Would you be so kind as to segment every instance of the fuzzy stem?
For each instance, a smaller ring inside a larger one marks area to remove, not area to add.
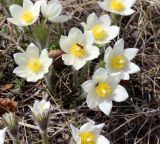
[[[78,84],[78,71],[73,68],[73,85],[75,89],[77,88]]]
[[[47,131],[41,133],[42,137],[42,142],[43,140],[42,144],[48,144],[48,142]]]

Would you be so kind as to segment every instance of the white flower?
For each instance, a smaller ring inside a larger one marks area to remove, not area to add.
[[[48,73],[49,69],[49,67],[52,63],[52,59],[48,57],[48,51],[45,49],[42,50],[41,54],[39,54],[39,50],[32,42],[28,47],[26,51],[27,52],[19,53],[14,54],[14,59],[17,65],[20,65],[14,69],[13,73],[14,73],[18,76],[24,78],[29,82],[34,82],[38,81],[38,80],[43,78],[44,74]]]
[[[1,130],[0,131],[0,144],[4,144],[6,134],[7,128],[8,127],[5,128]]]
[[[61,15],[60,15],[62,11],[62,6],[59,0],[51,0],[47,5],[47,0],[42,0],[41,7],[41,11],[44,17],[50,21],[56,23],[64,22],[69,20],[70,18],[71,20],[71,16]]]
[[[11,14],[12,18],[8,18],[8,21],[18,26],[26,26],[34,24],[37,20],[39,16],[40,11],[40,7],[41,3],[40,1],[36,1],[34,5],[33,4],[30,0],[24,0],[23,3],[23,7],[20,6],[15,4],[11,5],[9,9]]]
[[[135,11],[132,9],[131,8],[134,4],[136,1],[137,0],[103,0],[105,1],[101,2],[98,3],[101,8],[109,12],[116,13],[114,14],[126,15],[130,15],[134,13]]]
[[[32,112],[33,113],[35,114],[33,115],[41,115],[45,112],[49,111],[50,107],[51,106],[49,100],[48,102],[44,99],[40,100],[42,101],[35,100],[33,107],[30,107],[30,108]]]
[[[118,26],[110,26],[111,24],[111,20],[109,16],[110,15],[104,15],[102,16],[98,19],[97,15],[94,13],[93,13],[89,15],[87,19],[87,23],[81,22],[83,23],[81,23],[84,28],[85,31],[91,31],[93,35],[94,39],[94,42],[98,44],[104,44],[108,43],[113,39],[119,34],[119,30],[120,30]]]
[[[83,91],[84,90],[87,94],[87,104],[89,108],[94,109],[98,107],[99,107],[99,109],[107,115],[109,115],[112,108],[112,100],[117,102],[121,102],[127,99],[128,98],[128,94],[124,87],[118,84],[120,82],[121,78],[121,73],[112,74],[108,75],[107,70],[103,68],[97,69],[93,76],[92,80],[89,80],[82,84]]]
[[[94,40],[91,32],[85,32],[84,34],[77,28],[72,28],[69,33],[68,36],[61,36],[60,41],[60,45],[61,49],[67,54],[63,54],[62,56],[63,62],[64,60],[65,65],[71,65],[77,70],[78,70],[83,67],[86,63],[87,61],[92,60],[98,57],[99,55],[99,49],[95,46],[93,46]]]
[[[140,69],[137,65],[132,62],[130,62],[136,55],[138,51],[138,49],[134,48],[130,48],[124,49],[124,40],[122,39],[120,39],[115,45],[112,50],[112,48],[110,47],[107,48],[105,54],[104,58],[105,66],[108,72],[108,73],[112,73],[121,72],[122,74],[122,79],[125,80],[129,80],[129,74],[132,74],[137,72],[141,70]]]
[[[37,101],[37,100],[35,101],[33,107],[29,106],[32,112],[32,114],[34,118],[36,123],[40,130],[40,132],[45,132],[47,129],[49,120],[50,112],[50,108],[51,106],[49,100],[48,102],[44,99],[40,100],[42,101]]]
[[[101,131],[105,124],[104,123],[97,125],[95,125],[95,122],[91,120],[90,119],[88,123],[87,123],[80,127],[82,128],[78,129],[72,125],[70,125],[71,128],[74,141],[78,144],[110,144],[109,140],[107,139],[102,135],[100,135]]]

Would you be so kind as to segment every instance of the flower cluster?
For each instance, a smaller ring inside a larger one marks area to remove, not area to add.
[[[86,101],[89,108],[94,109],[100,109],[104,114],[109,115],[112,109],[113,103],[112,101],[119,102],[125,101],[129,96],[126,90],[120,83],[123,80],[130,80],[130,75],[141,70],[135,63],[131,62],[138,52],[138,48],[125,48],[123,38],[118,40],[113,47],[109,46],[112,40],[118,36],[120,32],[120,28],[117,23],[112,24],[112,19],[110,15],[106,14],[99,17],[95,13],[91,13],[85,22],[81,22],[81,26],[83,27],[83,31],[80,29],[75,27],[71,28],[67,36],[63,35],[59,32],[57,37],[59,38],[59,46],[62,51],[62,59],[65,65],[74,67],[72,68],[79,72],[86,64],[95,59],[99,58],[100,62],[96,65],[96,69],[91,79],[85,82],[80,84],[83,90],[87,96]],[[63,15],[62,12],[62,6],[59,0],[52,0],[48,2],[47,0],[39,0],[34,3],[30,0],[23,0],[23,4],[22,6],[14,4],[9,7],[11,17],[7,20],[18,27],[18,31],[31,34],[26,36],[32,40],[25,51],[20,47],[21,52],[13,54],[15,62],[18,66],[14,69],[13,73],[20,77],[25,79],[29,82],[35,82],[47,76],[48,77],[47,73],[52,72],[50,68],[53,62],[53,59],[49,57],[48,50],[48,46],[50,42],[50,35],[53,23],[55,24],[65,22],[71,19],[71,16]],[[104,124],[95,125],[95,122],[89,119],[89,123],[84,124],[79,130],[72,125],[71,126],[73,138],[70,144],[110,144],[109,140],[100,134]],[[48,144],[47,135],[47,131],[50,115],[50,103],[45,100],[39,101],[36,100],[33,107],[30,106],[34,120],[40,131],[44,144]],[[133,14],[134,10],[130,8],[135,4],[136,0],[105,0],[102,2],[98,2],[98,5],[104,10],[112,13],[112,18],[114,14],[124,15],[124,16]],[[0,131],[0,143],[3,144],[5,135],[7,129],[14,139],[17,140],[18,134],[18,123],[17,118],[12,113],[3,115],[3,118],[6,128]],[[49,79],[46,82],[51,91],[52,88]],[[103,66],[99,66],[101,62],[103,62]],[[102,56],[104,59],[100,60]]]

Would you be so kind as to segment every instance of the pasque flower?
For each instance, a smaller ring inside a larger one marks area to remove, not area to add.
[[[29,82],[34,82],[38,81],[38,80],[43,78],[44,74],[48,73],[50,65],[52,64],[52,59],[48,57],[48,51],[45,49],[42,50],[40,55],[40,53],[38,47],[32,43],[31,43],[26,50],[26,52],[20,53],[18,53],[14,54],[14,59],[17,65],[20,65],[14,69],[13,73],[14,73],[18,76],[24,78]]]
[[[2,117],[2,119],[8,130],[8,132],[11,138],[14,140],[18,139],[19,133],[19,129],[18,120],[15,114],[14,114],[10,112],[11,113],[5,113]]]
[[[8,21],[18,26],[26,26],[34,24],[37,20],[39,16],[40,11],[40,7],[41,3],[40,1],[36,1],[34,5],[32,2],[33,1],[28,0],[24,0],[23,3],[23,7],[20,6],[15,4],[11,5],[9,9],[11,14],[12,18],[8,18]]]
[[[0,144],[4,144],[6,134],[7,128],[6,126],[4,129],[0,130]]]
[[[63,54],[62,57],[63,60],[66,65],[71,65],[77,70],[78,70],[83,67],[86,63],[87,61],[92,60],[98,57],[99,55],[99,49],[95,46],[93,46],[94,40],[93,36],[91,32],[85,32],[84,34],[77,28],[72,28],[69,33],[68,36],[61,36],[60,41],[60,45],[61,49],[67,54]]]
[[[33,107],[30,106],[30,108],[32,112],[32,114],[34,118],[36,123],[40,129],[40,130],[42,133],[47,131],[48,124],[50,112],[50,105],[51,107],[49,100],[48,102],[44,99],[43,99],[40,101],[36,100],[34,103]]]
[[[130,8],[133,6],[136,1],[137,0],[103,0],[105,1],[101,2],[98,3],[100,7],[106,11],[111,12],[116,14],[125,15],[130,15],[134,13],[135,11],[132,9]]]
[[[117,102],[121,102],[127,99],[128,98],[128,94],[124,87],[118,84],[120,82],[121,78],[121,73],[111,74],[109,76],[107,70],[103,68],[99,68],[94,74],[92,78],[92,80],[89,80],[83,83],[82,86],[83,90],[87,93],[87,104],[89,108],[94,109],[98,107],[99,107],[99,109],[107,115],[109,115],[111,111],[112,107],[112,100]]]
[[[106,50],[104,58],[105,66],[108,72],[108,73],[112,73],[121,72],[123,81],[124,80],[129,80],[130,77],[129,74],[132,74],[137,72],[141,70],[140,69],[137,65],[130,61],[137,55],[138,49],[136,48],[130,48],[124,49],[124,41],[123,39],[119,39],[121,40],[117,41],[113,48],[113,49],[109,46]]]
[[[62,6],[59,0],[52,0],[47,3],[47,0],[41,0],[42,4],[41,2],[41,11],[44,17],[50,21],[56,23],[64,22],[72,18],[70,17],[72,16],[60,15],[62,11]]]
[[[104,123],[97,125],[95,125],[95,122],[91,120],[89,120],[89,122],[83,125],[82,125],[80,129],[78,129],[72,125],[70,125],[72,131],[72,135],[74,140],[76,144],[110,144],[109,140],[107,139],[102,135],[100,135],[101,131],[104,126]]]
[[[93,35],[94,39],[94,42],[98,44],[104,44],[108,43],[113,39],[119,34],[119,27],[117,26],[111,26],[111,20],[108,14],[104,15],[99,18],[97,16],[95,13],[93,13],[89,15],[87,19],[87,23],[81,22],[83,23],[81,23],[84,28],[85,31],[91,31]]]

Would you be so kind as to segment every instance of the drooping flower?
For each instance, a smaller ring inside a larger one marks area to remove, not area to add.
[[[41,11],[44,17],[48,20],[55,23],[59,23],[67,21],[72,18],[70,17],[72,16],[60,15],[62,11],[62,6],[59,0],[51,0],[47,5],[47,0],[42,0],[41,7]]]
[[[104,123],[97,125],[95,125],[95,122],[91,120],[89,120],[89,122],[83,125],[82,125],[80,129],[78,129],[72,125],[70,125],[72,131],[72,135],[74,140],[76,144],[110,144],[109,140],[107,139],[102,135],[100,135],[101,131],[105,124]]]
[[[37,46],[35,46],[32,42],[28,47],[26,51],[27,52],[19,53],[14,54],[14,59],[17,65],[20,65],[14,69],[13,73],[14,73],[18,76],[22,78],[24,78],[29,82],[34,82],[38,81],[38,80],[43,78],[44,74],[47,74],[49,70],[49,68],[52,63],[52,59],[48,57],[48,51],[45,49],[42,50],[41,54],[39,54],[39,50]]]
[[[124,49],[124,40],[122,39],[120,39],[115,45],[112,50],[112,48],[110,47],[107,48],[105,54],[104,58],[105,66],[108,72],[108,73],[112,73],[121,72],[122,74],[122,79],[125,80],[129,80],[129,74],[132,74],[137,72],[141,70],[140,69],[137,65],[130,61],[137,55],[138,49],[134,48],[130,48]]]
[[[95,13],[93,13],[89,15],[87,19],[87,23],[81,22],[83,23],[81,23],[84,28],[85,31],[91,31],[93,35],[94,39],[94,42],[98,44],[104,44],[108,43],[113,39],[119,34],[119,30],[120,30],[118,26],[111,26],[111,20],[109,16],[110,15],[104,15],[99,18],[97,16]]]
[[[128,98],[128,94],[124,87],[118,84],[120,82],[121,78],[121,73],[111,74],[109,76],[107,70],[103,68],[99,68],[94,74],[92,78],[92,80],[89,80],[83,83],[82,86],[83,90],[87,93],[87,104],[89,108],[94,109],[98,107],[99,107],[99,109],[107,115],[109,115],[111,111],[112,107],[112,100],[117,102],[121,102],[127,99]]]
[[[136,1],[137,0],[103,0],[105,1],[101,2],[98,3],[100,7],[106,11],[111,12],[117,14],[124,15],[128,16],[126,15],[130,15],[134,13],[135,11],[132,9],[131,8],[134,4]]]
[[[86,63],[87,61],[92,60],[98,57],[99,55],[99,49],[95,46],[93,46],[94,40],[91,32],[85,32],[84,34],[77,28],[72,28],[69,33],[68,36],[61,36],[60,41],[60,45],[61,49],[67,54],[63,54],[62,56],[63,62],[64,60],[65,65],[71,65],[77,70],[78,70],[83,67]]]
[[[48,124],[49,120],[50,112],[50,108],[51,106],[49,100],[48,102],[44,99],[40,100],[42,101],[37,101],[37,100],[35,101],[33,107],[30,106],[30,108],[32,112],[32,114],[38,127],[39,127],[41,132],[43,133],[43,132],[47,131]]]
[[[23,7],[20,6],[15,4],[11,5],[9,9],[11,14],[12,18],[8,18],[8,21],[18,26],[26,26],[34,24],[37,20],[39,16],[40,11],[40,7],[41,3],[40,1],[36,1],[34,5],[32,2],[33,1],[28,0],[23,0]]]
[[[0,130],[0,144],[4,144],[6,133],[7,131],[7,127],[3,128],[5,129]]]

